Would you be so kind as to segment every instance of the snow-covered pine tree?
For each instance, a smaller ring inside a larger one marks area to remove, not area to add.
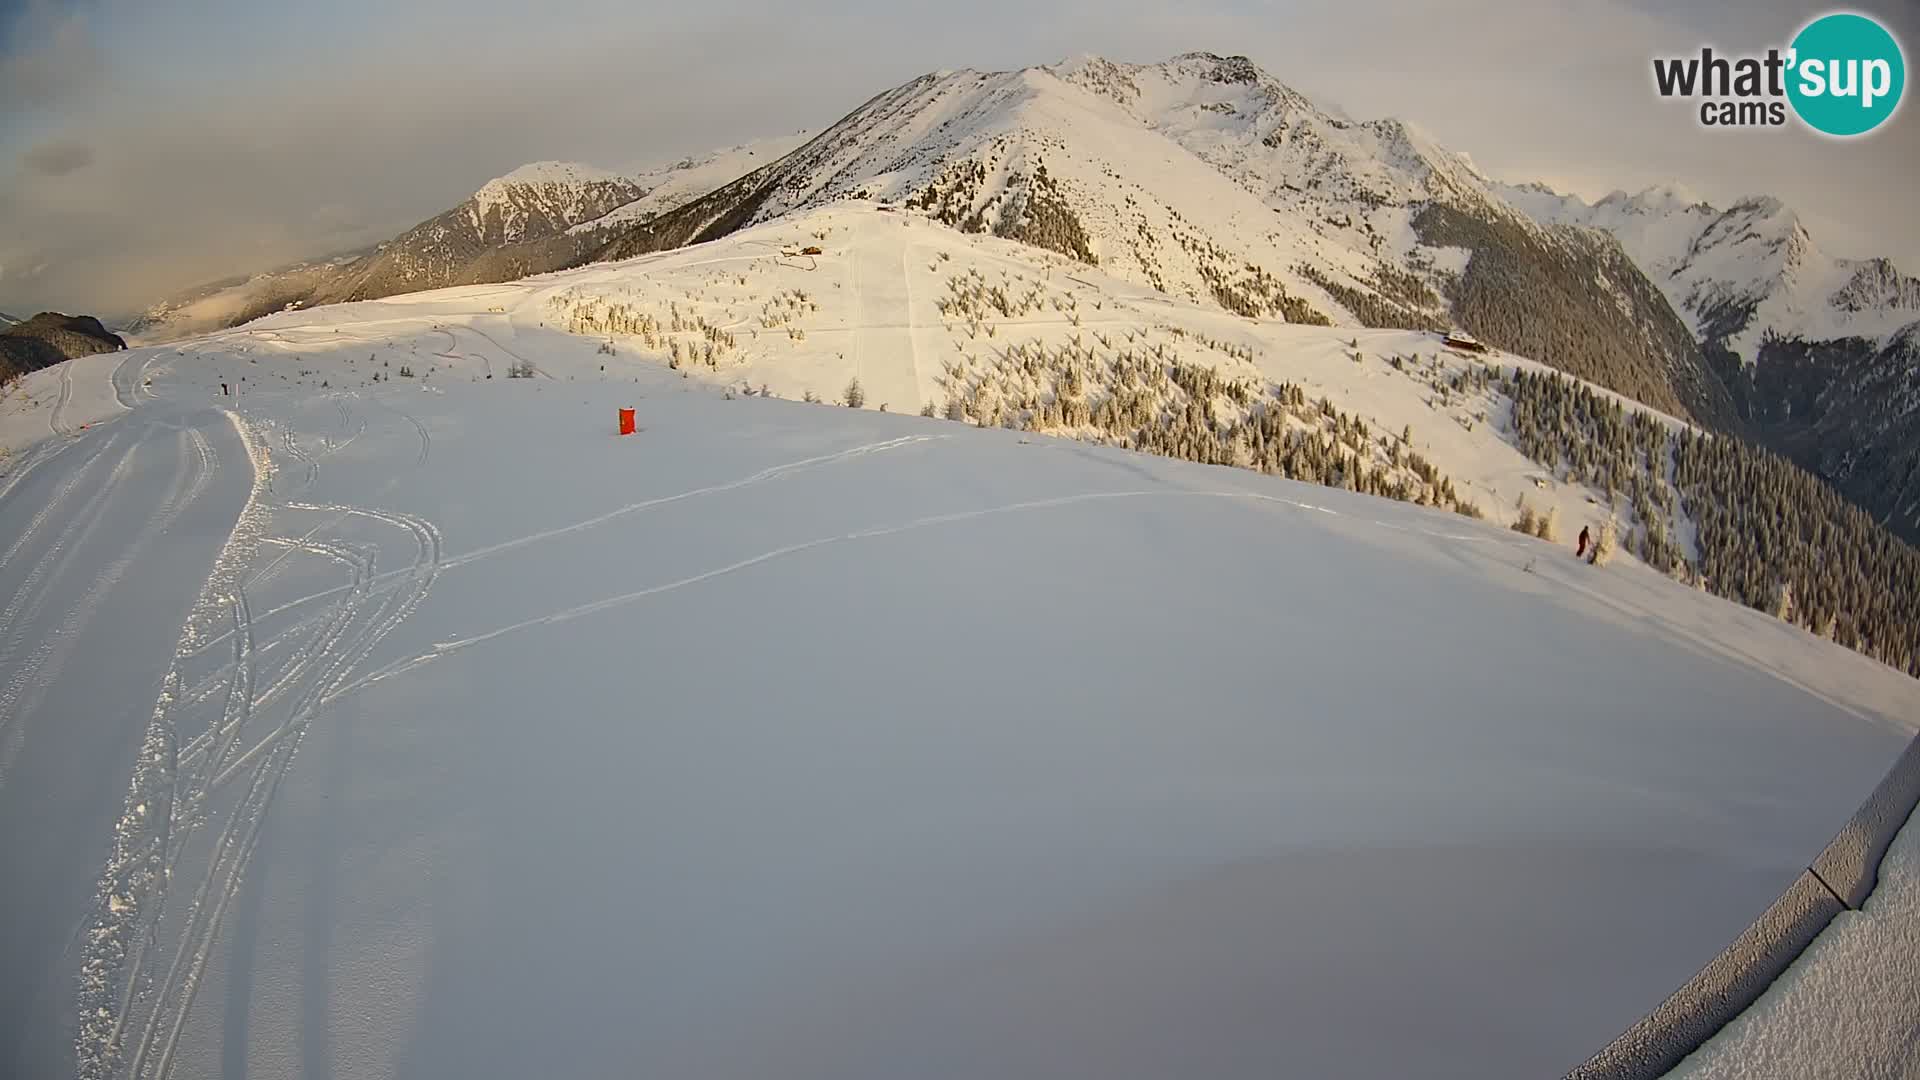
[[[1594,543],[1593,560],[1594,565],[1605,565],[1610,563],[1618,547],[1617,524],[1610,519],[1601,526]]]
[[[1512,527],[1514,531],[1536,536],[1538,530],[1538,518],[1532,506],[1523,499],[1520,500],[1519,515]]]

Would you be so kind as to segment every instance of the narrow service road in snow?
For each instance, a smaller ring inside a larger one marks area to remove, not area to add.
[[[7,884],[0,891],[0,1032],[0,1075],[51,1076],[70,1073],[71,978],[84,926],[94,907],[93,887],[127,793],[127,784],[167,663],[192,608],[247,499],[254,475],[240,435],[225,411],[201,404],[157,404],[119,420],[58,436],[35,451],[34,467],[0,497],[0,864]]]

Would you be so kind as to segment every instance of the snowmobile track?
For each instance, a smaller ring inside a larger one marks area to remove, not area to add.
[[[101,486],[80,508],[36,563],[5,609],[0,611],[0,626],[13,628],[0,650],[0,668],[7,667],[26,640],[29,629],[41,611],[51,587],[66,571],[76,548],[84,545],[98,525],[110,495],[119,485],[139,448],[137,444],[127,449]],[[13,700],[22,682],[31,672],[15,669],[0,700],[1,704]],[[18,717],[11,709],[0,707],[0,732]]]
[[[87,459],[74,468],[68,478],[46,503],[40,507],[16,537],[4,555],[0,555],[0,567],[11,563],[25,545],[85,479],[86,475],[98,461],[102,459],[116,440],[117,436],[102,441]],[[26,471],[67,448],[53,443],[42,443],[41,447],[59,447],[24,466],[12,479],[15,484],[24,477]]]
[[[63,361],[57,365],[60,379],[58,395],[48,416],[49,426],[53,435],[58,436],[72,435],[73,431],[64,421],[64,414],[71,401],[73,390],[73,385],[70,367],[72,361]]]
[[[287,509],[352,514],[405,531],[416,541],[408,588],[392,590],[377,598],[369,589],[377,569],[375,552],[356,559],[344,545],[328,551],[354,564],[354,581],[324,633],[281,678],[283,687],[299,682],[304,689],[284,722],[237,756],[232,755],[258,703],[252,697],[252,656],[255,648],[248,615],[244,635],[238,626],[234,682],[220,726],[204,750],[189,750],[201,780],[195,791],[175,791],[176,815],[191,823],[225,785],[245,775],[250,782],[227,818],[190,909],[190,916],[138,1043],[128,1075],[161,1080],[170,1074],[174,1054],[224,919],[256,851],[274,799],[310,726],[376,647],[414,612],[437,576],[443,545],[438,529],[426,520],[410,515],[347,506],[289,503]],[[184,842],[174,844],[170,865],[184,854]],[[317,678],[304,678],[317,666]]]
[[[412,414],[396,409],[396,411],[415,428],[420,440],[420,446],[419,453],[415,462],[416,466],[425,466],[429,460],[431,448],[431,436],[424,423]]]
[[[771,466],[739,479],[688,490],[635,503],[569,525],[478,548],[440,562],[435,570],[450,570],[512,550],[602,525],[622,517],[693,498],[737,490],[818,468],[852,461],[869,455],[894,451],[951,437],[916,435],[895,438]],[[284,602],[261,614],[262,619],[273,618],[296,608],[336,597],[349,586],[337,586]],[[410,569],[385,572],[375,583],[375,594],[399,587],[399,580],[411,573]],[[326,616],[317,612],[292,625],[279,636],[301,632]],[[226,642],[228,634],[220,634],[198,643],[191,652],[197,654]],[[331,509],[341,512],[354,512],[356,508],[322,507],[317,504],[286,504],[286,508]],[[360,684],[379,680],[391,672],[382,671],[362,680]],[[301,542],[281,540],[282,544],[297,546]],[[203,683],[193,691],[200,694],[207,688]]]
[[[130,411],[138,405],[142,375],[146,366],[151,360],[151,356],[141,357],[139,365],[130,377],[127,373],[128,366],[134,363],[137,354],[130,352],[115,368],[111,376],[116,398],[121,407]]]
[[[139,1027],[142,1054],[151,1042],[140,1022],[151,995],[153,960],[170,907],[168,883],[176,878],[181,854],[193,833],[195,823],[184,808],[180,747],[182,664],[190,654],[198,620],[224,610],[234,622],[232,678],[238,685],[235,709],[250,698],[252,639],[249,609],[232,582],[234,556],[254,544],[269,467],[262,432],[231,411],[222,411],[243,442],[252,473],[252,491],[224,544],[181,633],[146,727],[120,819],[114,828],[112,850],[96,884],[96,902],[82,946],[76,1013],[80,1023],[73,1042],[77,1074],[90,1080],[107,1080],[128,1075],[121,1067],[127,1032]],[[193,448],[212,456],[211,444],[194,439]]]

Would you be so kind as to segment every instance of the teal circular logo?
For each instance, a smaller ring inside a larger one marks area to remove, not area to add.
[[[1898,42],[1884,27],[1869,17],[1852,13],[1836,13],[1819,17],[1805,26],[1791,42],[1787,94],[1795,111],[1806,124],[1824,134],[1844,137],[1862,135],[1880,126],[1896,112],[1904,91],[1904,58]]]

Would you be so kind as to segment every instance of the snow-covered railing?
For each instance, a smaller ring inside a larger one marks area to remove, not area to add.
[[[1917,735],[1863,805],[1814,861],[1748,929],[1651,1013],[1569,1074],[1567,1080],[1652,1080],[1671,1071],[1753,1003],[1842,911],[1858,910],[1876,884],[1881,863],[1893,839],[1920,804],[1920,739]]]

